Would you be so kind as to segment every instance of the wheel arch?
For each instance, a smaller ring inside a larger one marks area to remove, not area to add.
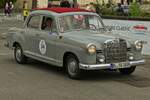
[[[20,43],[15,41],[13,44],[13,48],[14,47],[17,45],[21,46],[20,45]]]
[[[63,56],[63,67],[65,67],[66,58],[70,55],[73,55],[79,62],[79,59],[77,55],[75,53],[71,52],[65,52]]]

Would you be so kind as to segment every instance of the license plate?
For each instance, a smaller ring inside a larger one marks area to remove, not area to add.
[[[125,68],[129,67],[129,62],[119,62],[121,63],[116,63],[114,64],[114,68]]]

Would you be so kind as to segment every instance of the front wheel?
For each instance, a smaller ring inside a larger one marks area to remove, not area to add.
[[[79,68],[79,63],[78,59],[73,55],[71,54],[67,56],[66,61],[66,65],[65,63],[66,67],[67,73],[70,78],[75,79],[80,79],[81,77],[81,70]]]
[[[20,45],[17,44],[15,47],[14,54],[15,59],[17,63],[22,64],[26,63],[27,62],[27,58],[23,53],[23,51]]]
[[[131,74],[135,71],[136,67],[137,66],[132,66],[129,68],[123,68],[119,69],[120,73],[124,75],[130,75]]]

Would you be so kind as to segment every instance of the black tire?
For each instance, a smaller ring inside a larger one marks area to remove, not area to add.
[[[72,79],[81,79],[81,69],[79,69],[79,62],[76,56],[75,56],[71,54],[70,55],[69,54],[65,60],[65,65],[68,76]]]
[[[20,64],[25,64],[27,62],[27,58],[23,53],[23,51],[20,45],[18,44],[15,45],[14,55],[16,62]]]
[[[133,73],[135,71],[136,67],[137,66],[132,66],[129,68],[125,68],[119,69],[120,73],[124,75],[129,75]]]

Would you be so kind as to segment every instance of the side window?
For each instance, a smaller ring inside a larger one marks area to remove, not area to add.
[[[50,17],[45,17],[44,15],[42,22],[42,24],[41,29],[47,31],[53,32],[57,32],[56,25],[56,24],[55,20]]]
[[[67,17],[62,17],[60,18],[59,19],[60,24],[61,22],[60,26],[60,30],[61,32],[65,32],[65,31],[69,30],[69,26],[67,22],[68,19],[69,21],[69,17],[67,20]]]
[[[89,22],[90,28],[98,29],[103,27],[101,23],[97,17],[91,16],[89,18]]]
[[[34,16],[32,17],[31,17],[29,21],[27,27],[28,25],[28,28],[40,29],[39,28],[41,17],[42,16]]]

